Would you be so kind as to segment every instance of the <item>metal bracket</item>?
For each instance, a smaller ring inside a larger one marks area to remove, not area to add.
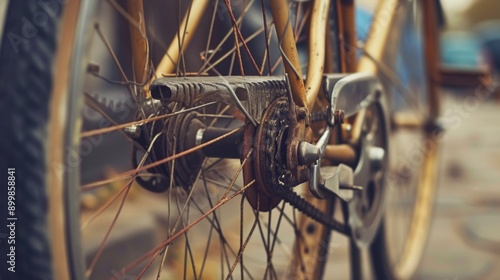
[[[191,106],[205,102],[214,101],[230,105],[243,112],[250,122],[255,125],[261,121],[262,115],[266,108],[277,98],[285,95],[287,91],[287,85],[284,77],[236,77],[209,76],[205,77],[167,77],[156,79],[150,86],[152,97],[166,102],[179,102],[187,106]]]
[[[330,102],[328,112],[329,116],[328,119],[335,120],[334,113],[337,110],[343,110],[345,117],[351,116],[366,108],[373,102],[379,98],[382,86],[377,77],[373,75],[364,73],[356,73],[345,76],[333,75],[325,75],[324,82],[325,89],[329,94],[328,98]],[[321,167],[321,158],[323,158],[325,149],[327,145],[334,127],[338,123],[334,121],[328,123],[326,130],[315,145],[319,152],[319,159],[310,165],[309,172],[309,187],[312,194],[321,199],[325,197],[325,191],[332,193],[347,201],[352,200],[353,191],[362,189],[353,185],[354,171],[346,165],[341,164],[334,170],[328,167],[329,173],[334,174],[327,178],[321,175],[322,170],[326,172],[327,170]],[[347,189],[341,193],[340,189]]]

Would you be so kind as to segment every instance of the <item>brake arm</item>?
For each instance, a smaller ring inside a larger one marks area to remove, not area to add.
[[[312,194],[321,199],[325,197],[325,192],[329,192],[338,196],[342,199],[348,201],[352,198],[354,190],[361,190],[362,188],[353,185],[354,173],[353,168],[343,164],[322,169],[331,175],[326,178],[321,175],[321,160],[324,156],[326,147],[333,131],[333,127],[342,122],[344,117],[350,117],[365,109],[379,98],[382,90],[382,86],[378,78],[373,75],[364,73],[356,73],[341,77],[338,75],[325,75],[325,90],[328,92],[329,106],[327,110],[327,128],[316,144],[317,153],[319,158],[309,165],[309,187]]]

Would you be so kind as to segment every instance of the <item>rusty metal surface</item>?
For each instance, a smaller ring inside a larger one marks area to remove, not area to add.
[[[258,123],[260,123],[263,112],[268,108],[272,101],[279,97],[284,96],[286,92],[286,83],[284,79],[279,77],[224,77],[222,80],[221,77],[184,77],[168,78],[166,77],[155,80],[150,87],[153,98],[161,100],[166,103],[171,102],[180,102],[186,106],[213,101],[227,104],[241,111],[246,111],[250,117]]]

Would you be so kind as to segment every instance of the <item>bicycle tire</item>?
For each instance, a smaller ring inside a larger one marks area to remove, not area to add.
[[[53,279],[52,262],[50,232],[47,215],[48,211],[48,191],[51,187],[47,184],[45,175],[48,168],[46,164],[47,155],[50,151],[47,146],[47,136],[51,132],[46,125],[51,113],[49,109],[53,74],[51,66],[57,50],[57,33],[60,15],[59,3],[54,6],[46,6],[41,2],[29,0],[30,1],[9,1],[2,41],[0,59],[0,87],[1,95],[0,110],[2,117],[1,128],[8,137],[2,137],[1,152],[1,169],[15,168],[16,185],[15,192],[15,210],[5,217],[16,216],[14,242],[2,242],[2,252],[11,252],[14,245],[15,260],[10,266],[13,270],[2,269],[0,274],[2,279]],[[8,263],[12,258],[2,262]]]

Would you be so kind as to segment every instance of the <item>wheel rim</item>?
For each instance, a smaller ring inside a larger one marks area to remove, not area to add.
[[[433,199],[435,191],[435,182],[437,166],[437,146],[433,146],[426,151],[427,155],[422,167],[422,178],[424,178],[419,184],[415,208],[412,219],[413,221],[409,230],[407,239],[401,259],[395,268],[395,275],[401,279],[408,279],[415,271],[419,263],[424,250],[431,219],[433,205],[434,201]]]
[[[425,246],[431,218],[437,173],[437,162],[439,141],[435,138],[442,132],[436,125],[436,117],[433,113],[433,109],[437,108],[436,99],[429,97],[426,87],[429,83],[424,63],[424,50],[420,49],[424,40],[422,5],[419,1],[414,1],[406,13],[411,13],[405,23],[409,30],[402,35],[400,48],[399,69],[406,69],[397,73],[404,73],[409,90],[395,89],[392,111],[397,112],[393,117],[394,131],[391,141],[394,156],[391,160],[391,173],[388,177],[388,205],[384,220],[383,227],[378,238],[380,243],[374,250],[385,250],[383,258],[382,268],[379,267],[375,270],[385,270],[382,275],[397,279],[407,279],[411,277],[417,268]],[[406,93],[406,100],[400,98]],[[378,253],[372,252],[376,257]]]

